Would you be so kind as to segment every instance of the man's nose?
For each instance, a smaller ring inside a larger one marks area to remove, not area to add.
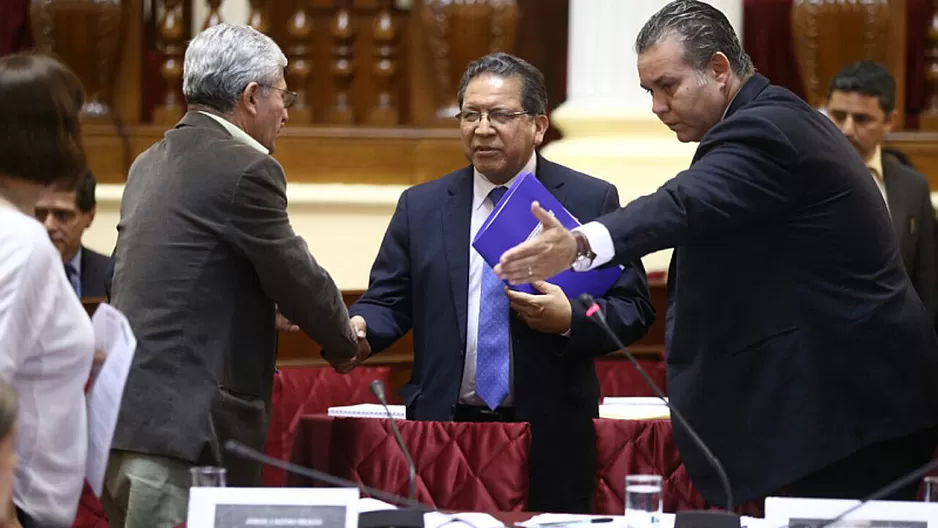
[[[847,116],[844,120],[841,126],[842,132],[848,137],[853,137],[856,132],[856,126],[854,121],[852,117]]]

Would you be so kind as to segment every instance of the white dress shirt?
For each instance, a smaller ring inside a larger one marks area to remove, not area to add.
[[[19,431],[14,496],[14,504],[42,524],[70,526],[74,519],[83,485],[87,450],[86,402],[83,391],[91,369],[94,345],[94,332],[89,318],[63,272],[61,258],[41,224],[0,199],[0,378],[12,385],[19,397]]]
[[[479,315],[481,299],[481,289],[484,260],[470,244],[495,206],[487,199],[489,194],[496,186],[478,171],[473,170],[473,196],[470,229],[468,301],[467,306],[467,323],[464,371],[460,391],[459,402],[467,405],[486,406],[475,391],[475,378],[477,351]],[[513,402],[513,357],[509,359],[509,394],[500,406],[510,406]],[[519,174],[526,172],[536,174],[536,154],[532,156]],[[510,187],[518,175],[504,184],[506,188]]]

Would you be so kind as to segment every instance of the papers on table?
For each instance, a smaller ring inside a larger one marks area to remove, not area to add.
[[[556,528],[569,527],[618,528],[628,527],[625,516],[604,516],[561,514],[539,514],[526,521],[516,525],[533,528],[542,527],[552,527]],[[747,517],[742,517],[741,524],[743,528],[778,528],[771,527],[762,519]],[[673,528],[675,521],[675,514],[663,513],[660,520],[659,528]],[[601,522],[596,522],[592,520],[600,518]]]
[[[637,420],[666,419],[670,418],[670,412],[666,404],[658,398],[654,397],[606,397],[600,406],[599,413],[601,418],[627,420]]]
[[[605,398],[603,402],[599,407],[600,418],[631,420],[668,419],[670,415],[668,408],[662,401],[657,398],[634,397],[636,398]],[[388,418],[384,408],[379,404],[360,404],[348,406],[330,407],[327,415],[334,417],[382,418]],[[405,420],[405,405],[390,405],[389,409],[396,420]]]
[[[92,318],[95,335],[95,350],[105,354],[106,359],[94,379],[86,397],[88,428],[88,447],[85,476],[96,497],[101,496],[105,472],[125,384],[136,347],[136,339],[125,316],[112,306],[102,303],[98,307]]]

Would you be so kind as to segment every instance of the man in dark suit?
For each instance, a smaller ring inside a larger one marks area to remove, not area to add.
[[[461,111],[458,115],[464,149],[471,165],[403,192],[373,267],[367,292],[350,309],[353,324],[365,331],[374,351],[381,351],[414,329],[414,361],[412,377],[402,391],[409,419],[449,421],[528,421],[531,426],[529,509],[536,511],[590,512],[595,479],[595,452],[592,419],[598,416],[599,387],[593,359],[616,348],[586,316],[584,307],[568,299],[560,288],[545,282],[536,284],[539,296],[509,291],[469,243],[500,197],[520,172],[530,171],[573,215],[585,221],[618,208],[618,193],[612,185],[546,160],[534,153],[548,126],[543,75],[535,67],[515,57],[498,52],[471,63],[464,74],[458,98]],[[612,326],[626,344],[640,339],[655,318],[641,262],[625,262],[624,274],[602,299]]]
[[[792,94],[757,74],[724,15],[704,2],[680,0],[667,4],[645,24],[636,41],[640,82],[650,92],[655,114],[683,140],[700,142],[691,165],[656,191],[570,233],[535,206],[531,207],[545,227],[537,238],[505,252],[495,270],[510,282],[529,282],[571,267],[580,270],[609,262],[626,262],[662,248],[675,247],[668,282],[667,350],[668,388],[671,401],[726,467],[736,504],[774,493],[824,497],[859,498],[928,461],[938,441],[938,342],[926,311],[906,276],[884,201],[863,163],[831,121]],[[680,423],[674,422],[674,435],[690,477],[707,501],[721,506],[727,499],[716,473]],[[917,485],[911,485],[894,496],[913,499]]]
[[[103,297],[105,293],[105,284],[111,258],[82,246],[82,235],[94,220],[96,207],[95,191],[96,183],[94,175],[88,170],[74,191],[50,190],[38,200],[35,210],[36,218],[44,224],[51,240],[62,256],[66,275],[79,297]]]
[[[920,298],[934,318],[936,310],[936,273],[934,228],[935,214],[931,201],[931,194],[926,177],[895,157],[883,151],[882,142],[885,135],[891,131],[897,117],[895,108],[896,85],[893,77],[884,65],[871,61],[861,61],[845,67],[831,80],[826,107],[827,115],[842,131],[864,162],[886,202],[897,238],[904,266]]]
[[[328,359],[341,370],[356,353],[367,354],[364,338],[360,350],[340,293],[329,274],[316,263],[303,240],[294,233],[287,214],[286,181],[282,167],[270,155],[296,95],[288,91],[282,74],[287,60],[272,39],[249,27],[221,24],[204,31],[188,44],[184,66],[184,93],[190,109],[175,128],[137,158],[130,170],[121,205],[113,285],[113,305],[127,316],[137,339],[137,347],[125,389],[105,481],[103,504],[114,526],[175,526],[185,520],[190,468],[196,465],[225,466],[228,486],[260,485],[261,466],[225,455],[222,445],[231,438],[262,452],[266,438],[276,352],[276,308],[329,351]]]

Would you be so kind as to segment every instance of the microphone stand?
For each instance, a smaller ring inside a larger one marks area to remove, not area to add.
[[[423,512],[411,509],[401,509],[397,510],[384,510],[365,513],[361,513],[359,524],[361,528],[392,526],[400,528],[423,528],[424,524]],[[370,389],[382,405],[386,413],[391,429],[408,465],[409,473],[409,500],[416,501],[416,470],[414,462],[401,435],[395,419],[390,411],[385,395],[384,385],[380,380],[376,379],[370,383]]]
[[[691,426],[683,417],[676,408],[672,407],[663,393],[641,366],[635,357],[625,346],[608,325],[600,307],[591,295],[584,293],[577,298],[586,308],[586,316],[597,323],[634,365],[646,383],[658,398],[662,400],[669,409],[672,415],[684,428],[718,474],[724,489],[727,501],[727,511],[717,511],[695,510],[676,512],[674,528],[741,528],[741,517],[733,511],[733,502],[732,491],[728,478],[722,465]]]

